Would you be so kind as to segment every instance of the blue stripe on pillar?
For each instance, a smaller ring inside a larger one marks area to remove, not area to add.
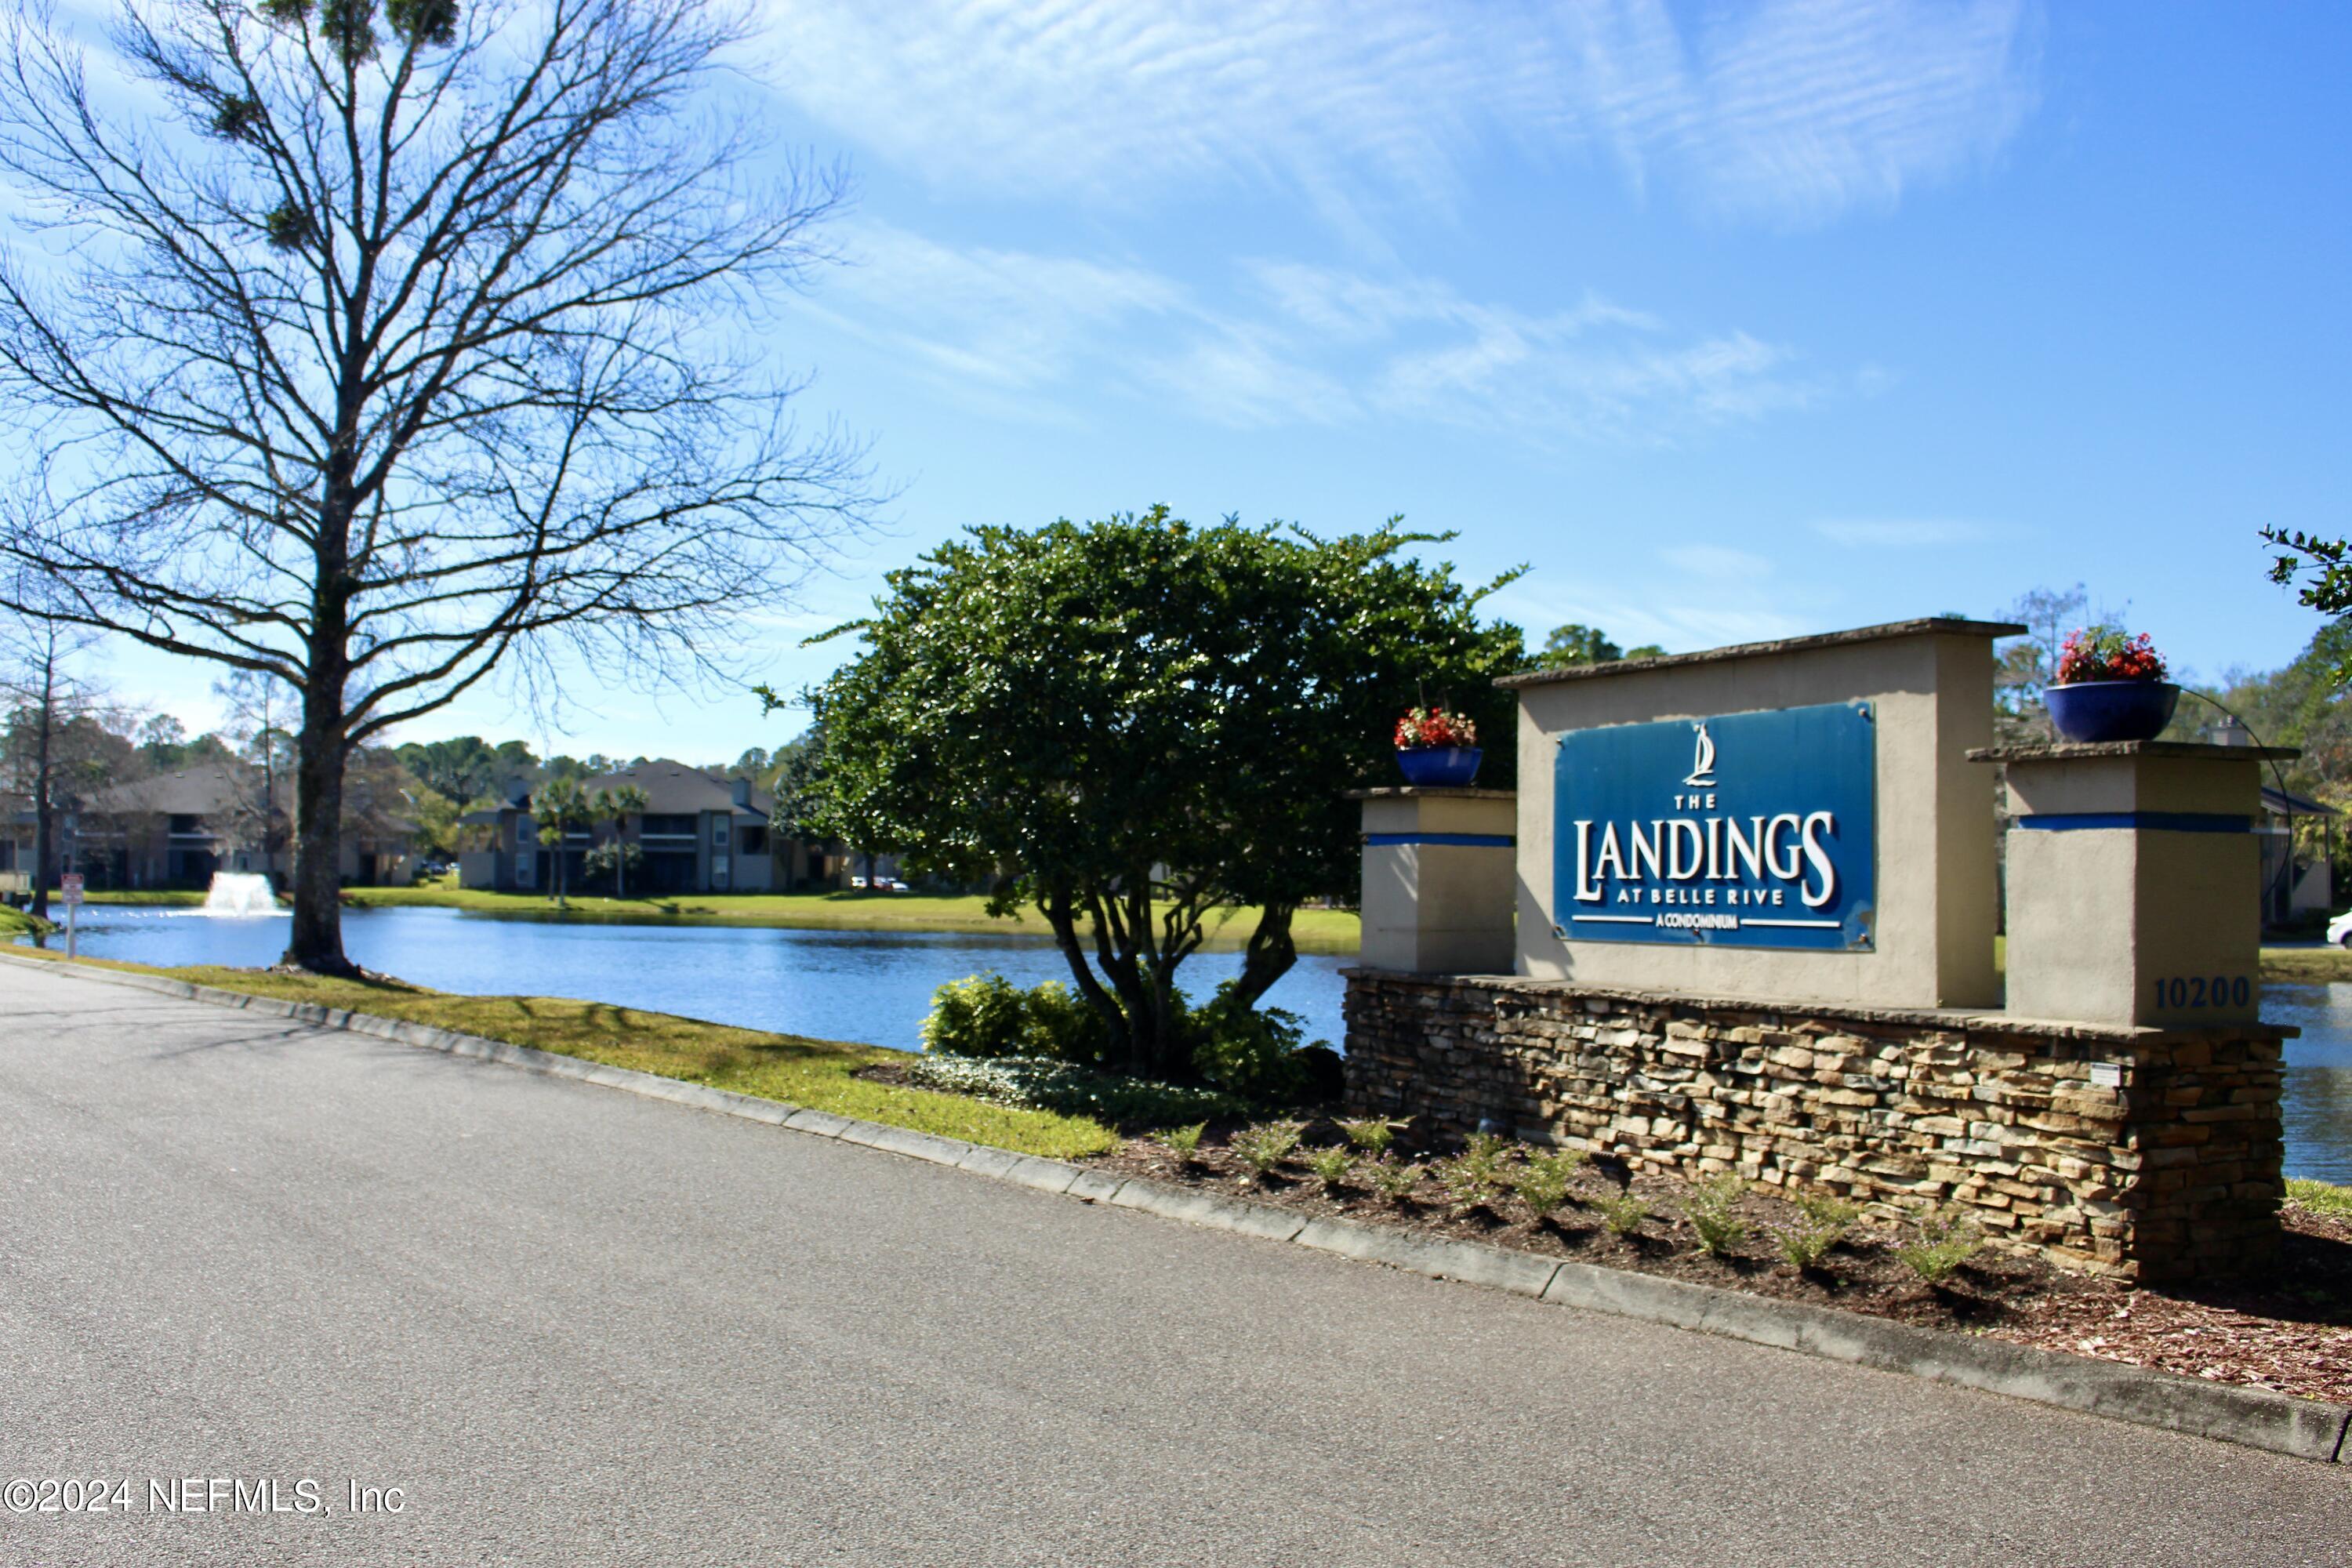
[[[1381,833],[1363,835],[1363,843],[1368,847],[1412,845],[1492,847],[1512,847],[1516,842],[1512,836],[1429,833]]]
[[[2221,814],[2173,812],[2126,812],[2029,815],[2016,818],[2011,825],[2018,828],[2044,831],[2104,830],[2163,831],[2200,833],[2250,833],[2252,828],[2252,817]]]

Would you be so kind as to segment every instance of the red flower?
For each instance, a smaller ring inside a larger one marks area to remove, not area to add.
[[[1467,717],[1448,712],[1441,707],[1426,709],[1415,707],[1397,721],[1394,735],[1395,748],[1403,751],[1475,747],[1476,743],[1475,723]]]

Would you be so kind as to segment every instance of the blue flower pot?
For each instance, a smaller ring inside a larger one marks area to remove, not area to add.
[[[2054,727],[2068,741],[2087,743],[2153,740],[2170,721],[2179,695],[2179,686],[2160,681],[2102,681],[2049,686],[2043,697]]]
[[[1398,750],[1398,763],[1409,785],[1418,787],[1466,787],[1473,783],[1483,755],[1482,748]]]

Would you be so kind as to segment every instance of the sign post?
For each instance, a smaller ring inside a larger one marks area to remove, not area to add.
[[[78,910],[83,900],[84,879],[81,873],[70,872],[60,875],[60,896],[66,909],[67,942],[66,956],[69,961],[77,957],[77,923]]]

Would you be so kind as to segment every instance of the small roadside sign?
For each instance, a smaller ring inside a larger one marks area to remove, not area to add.
[[[78,905],[83,901],[84,878],[81,873],[63,873],[59,879],[59,889],[62,900],[68,905]]]

